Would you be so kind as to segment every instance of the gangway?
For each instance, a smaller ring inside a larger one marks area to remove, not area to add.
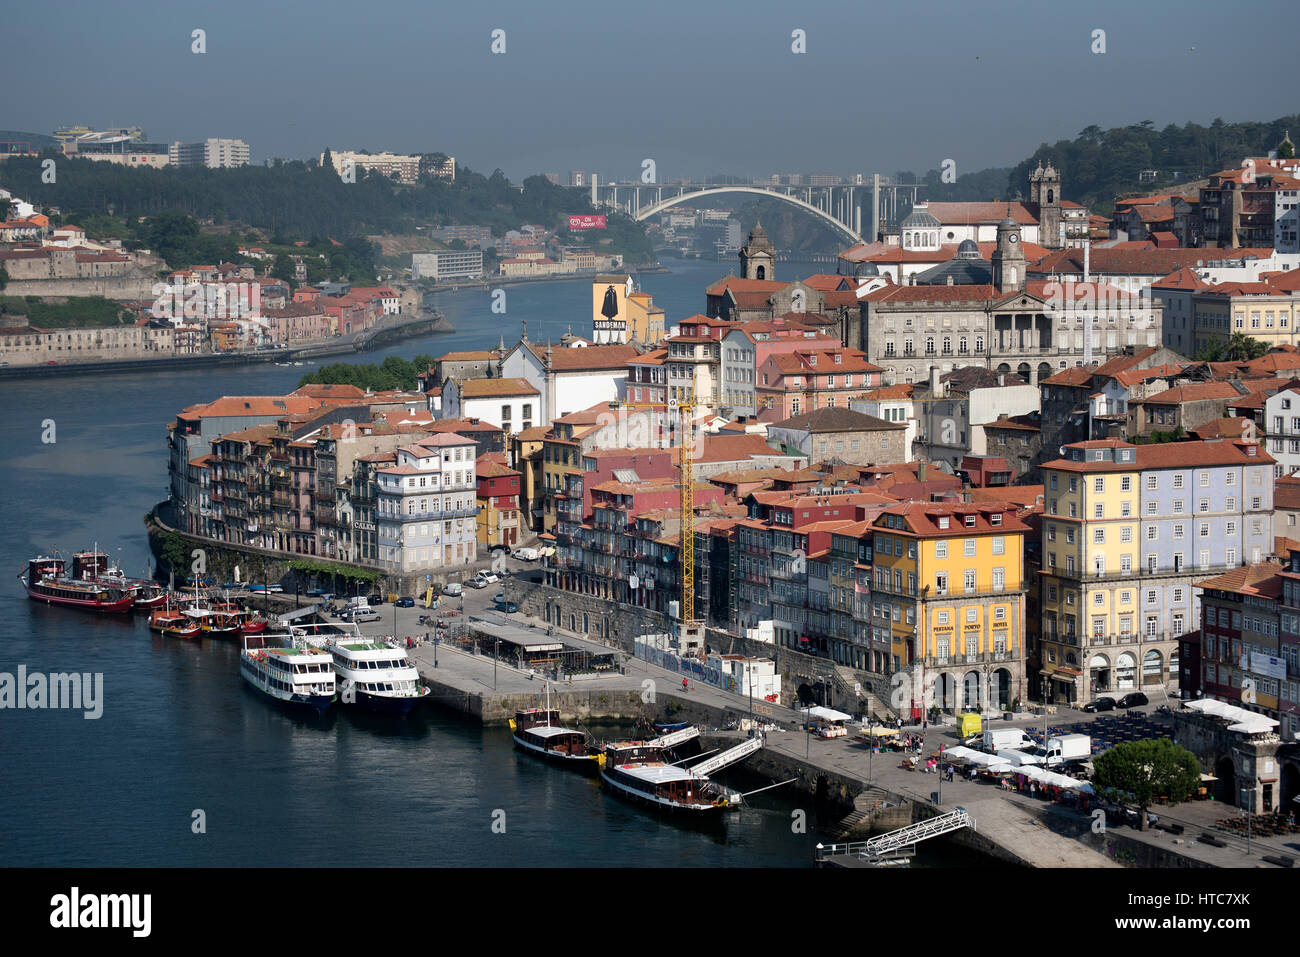
[[[751,754],[761,749],[763,741],[761,737],[755,736],[711,758],[690,767],[693,773],[706,776]]]
[[[699,728],[692,726],[662,735],[647,742],[648,744],[665,748],[671,748],[699,737]]]
[[[817,853],[817,862],[827,862],[836,857],[848,857],[871,863],[879,863],[891,861],[909,853],[921,841],[945,835],[966,827],[975,828],[975,821],[963,807],[951,812],[874,837],[864,842],[819,846]]]

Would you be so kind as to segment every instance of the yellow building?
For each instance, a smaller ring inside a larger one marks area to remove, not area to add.
[[[544,440],[549,430],[548,426],[533,426],[510,436],[512,462],[521,475],[521,525],[535,531],[542,531],[543,501],[544,495],[542,461]]]
[[[1042,533],[1043,562],[1040,595],[1042,614],[1040,662],[1052,684],[1052,698],[1075,700],[1074,688],[1081,692],[1089,645],[1135,641],[1139,624],[1139,598],[1137,576],[1140,569],[1141,475],[1135,447],[1114,439],[1076,443],[1067,447],[1067,457],[1043,466],[1046,505]]]
[[[625,343],[635,340],[647,345],[655,345],[664,339],[664,310],[654,305],[650,294],[634,291],[630,276],[626,274],[599,274],[593,280],[592,293],[593,341],[598,344]]]
[[[1232,282],[1209,286],[1192,296],[1191,307],[1193,317],[1194,347],[1198,352],[1213,341],[1226,339],[1238,331],[1271,347],[1300,344],[1297,336],[1297,321],[1300,317],[1300,298],[1293,289],[1283,288],[1292,283],[1278,282]]]
[[[1022,578],[1026,524],[1018,518],[1018,507],[1009,503],[954,504],[909,502],[885,509],[873,523],[872,642],[890,641],[896,668],[907,672],[913,715],[932,704],[953,712],[976,705],[1001,711],[1024,696],[1024,647],[1025,595]]]

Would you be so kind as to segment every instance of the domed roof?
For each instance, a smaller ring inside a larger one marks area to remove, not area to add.
[[[1018,223],[1009,215],[998,224],[998,230],[1007,229],[1018,229]]]
[[[901,224],[901,228],[915,228],[922,227],[937,228],[942,224],[934,215],[929,213],[927,204],[917,204]]]
[[[858,264],[855,268],[853,274],[854,278],[867,278],[879,276],[879,270],[876,264],[870,261],[865,261]]]
[[[764,229],[761,224],[761,220],[756,219],[756,223],[748,237],[748,244],[759,245],[770,245],[770,241]]]
[[[981,256],[977,243],[970,239],[965,239],[959,244],[955,258],[962,259],[979,260]]]

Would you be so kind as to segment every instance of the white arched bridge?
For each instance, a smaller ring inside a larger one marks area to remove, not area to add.
[[[824,186],[796,186],[776,184],[701,184],[667,185],[633,183],[627,184],[610,183],[591,187],[593,206],[622,210],[639,222],[659,214],[672,207],[701,197],[730,193],[749,193],[775,198],[801,209],[823,221],[851,243],[861,242],[861,201],[854,191],[862,192],[869,211],[872,200],[872,188],[850,185]]]

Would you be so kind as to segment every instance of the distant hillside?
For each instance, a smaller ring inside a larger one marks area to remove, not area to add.
[[[931,170],[918,179],[928,185],[921,198],[935,200],[1014,199],[1027,197],[1029,173],[1040,163],[1051,163],[1061,174],[1064,197],[1089,206],[1095,214],[1110,215],[1116,197],[1186,188],[1190,183],[1223,169],[1238,166],[1245,156],[1264,156],[1277,147],[1288,130],[1300,136],[1300,115],[1289,115],[1273,121],[1228,123],[1216,118],[1208,127],[1189,122],[1180,128],[1172,123],[1157,131],[1152,121],[1104,130],[1094,125],[1083,129],[1075,139],[1042,144],[1034,153],[1011,169],[990,169],[959,176],[954,184],[941,184],[939,170]],[[1139,175],[1146,170],[1156,170],[1155,181],[1140,182]]]
[[[10,157],[0,169],[0,183],[39,207],[56,205],[71,222],[106,216],[129,220],[169,212],[185,213],[198,221],[256,228],[273,237],[326,237],[359,239],[365,235],[414,233],[417,226],[457,223],[490,226],[496,236],[527,223],[565,229],[568,215],[595,212],[585,191],[552,185],[544,176],[530,176],[520,185],[512,184],[499,169],[488,176],[459,165],[454,184],[436,181],[405,185],[373,173],[358,176],[355,183],[344,183],[334,171],[298,161],[232,169],[178,168],[144,169],[80,160],[60,159],[57,184],[42,183],[40,157]],[[603,252],[622,253],[630,263],[653,262],[653,252],[643,226],[620,214],[609,213],[606,229],[578,232],[564,238],[573,245],[594,245]]]
[[[0,130],[0,142],[29,142],[34,150],[58,149],[59,143],[54,137],[44,134],[7,130]]]

